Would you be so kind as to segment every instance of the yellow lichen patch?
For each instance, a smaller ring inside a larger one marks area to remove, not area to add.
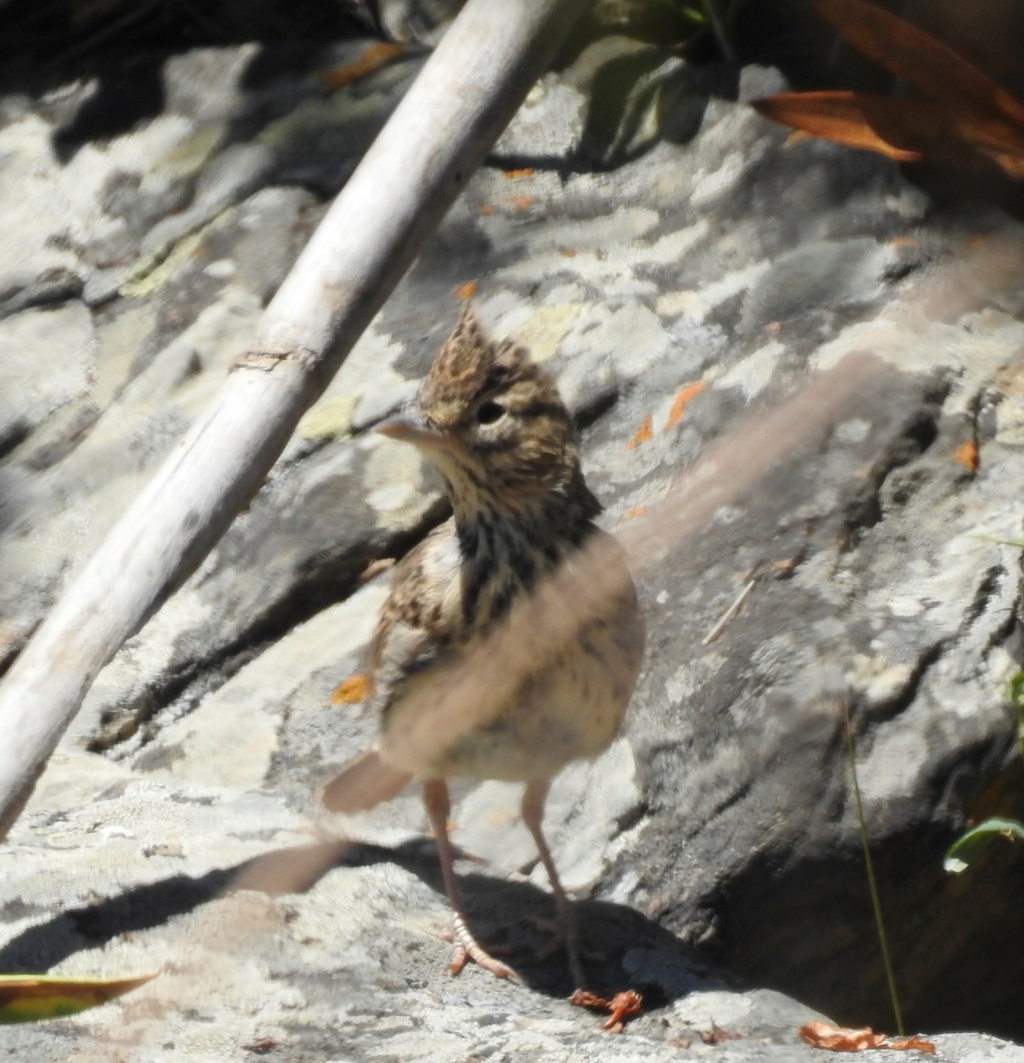
[[[320,400],[303,416],[297,427],[297,433],[301,438],[315,440],[345,439],[351,434],[351,423],[358,396],[347,394],[328,397]]]
[[[511,338],[529,350],[532,360],[536,362],[545,362],[554,354],[584,309],[584,304],[567,303],[559,305],[541,307],[537,309],[523,326],[516,328]]]
[[[150,172],[159,173],[162,178],[172,177],[182,179],[197,175],[223,143],[227,130],[224,124],[217,122],[208,122],[198,127],[191,135],[184,138],[176,144],[160,159]]]
[[[162,251],[149,256],[137,263],[126,280],[120,285],[119,294],[126,298],[145,298],[159,292],[163,287],[177,276],[185,264],[197,255],[202,245],[204,235],[200,232],[185,237],[179,241],[167,252]]]

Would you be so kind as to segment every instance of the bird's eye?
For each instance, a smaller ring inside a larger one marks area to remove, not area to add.
[[[478,408],[476,416],[479,424],[484,425],[489,425],[498,421],[505,413],[505,407],[498,403],[493,401],[486,401]]]

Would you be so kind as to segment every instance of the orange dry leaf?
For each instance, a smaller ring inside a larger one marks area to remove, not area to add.
[[[882,1047],[886,1039],[884,1035],[875,1034],[870,1028],[857,1029],[836,1027],[824,1022],[816,1021],[800,1027],[798,1033],[805,1042],[815,1047],[836,1051],[860,1051],[870,1048]]]
[[[887,1048],[901,1050],[913,1049],[926,1053],[933,1054],[936,1050],[934,1044],[916,1035],[908,1038],[891,1038],[886,1035],[876,1033],[870,1028],[851,1029],[832,1026],[831,1024],[819,1021],[806,1024],[799,1029],[799,1035],[806,1042],[814,1047],[835,1051],[855,1052],[873,1048]]]
[[[534,172],[533,168],[528,167],[504,171],[504,175],[506,178],[514,180],[532,176]]]
[[[1024,107],[1008,93],[952,50],[915,26],[864,0],[820,0],[818,10],[851,44],[898,76],[905,78],[928,96],[946,107],[964,139],[999,162],[1000,153],[1008,149],[1017,167],[1021,166],[1022,133],[1024,129]]]
[[[886,1046],[893,1049],[902,1050],[914,1049],[927,1054],[935,1054],[936,1048],[933,1043],[917,1035],[914,1035],[908,1038],[890,1038]]]
[[[331,704],[355,704],[366,700],[371,692],[371,682],[369,677],[362,673],[357,673],[342,681],[333,692],[330,699]]]
[[[632,438],[627,444],[627,449],[634,449],[643,443],[651,439],[653,434],[652,423],[652,417],[649,413]]]
[[[534,202],[533,196],[523,195],[509,198],[506,202],[515,210],[521,212],[528,211]]]
[[[753,103],[764,115],[806,132],[850,146],[872,150],[899,161],[914,161],[926,157],[957,166],[984,167],[994,163],[1011,177],[1024,178],[1024,106],[953,51],[918,28],[886,10],[861,0],[819,0],[818,10],[848,42],[898,76],[914,84],[927,98],[896,98],[848,92],[824,92],[778,95]]]
[[[460,285],[456,290],[456,294],[458,298],[464,300],[473,296],[477,290],[477,285],[475,281],[470,280]]]
[[[979,456],[977,443],[970,441],[962,444],[956,448],[955,453],[956,460],[967,468],[972,473],[976,473],[979,466]]]
[[[491,203],[485,202],[480,205],[479,210],[480,215],[486,217],[492,216],[494,212],[494,208]]]
[[[559,248],[559,252],[563,257],[567,257],[569,258],[577,256],[577,251],[574,249],[566,247]]]
[[[641,517],[645,514],[646,510],[645,506],[637,506],[631,508],[625,512],[624,519],[629,520],[635,519]]]
[[[874,110],[890,110],[889,121],[880,124],[896,128],[883,134],[873,126],[866,112],[865,96],[847,91],[820,91],[801,93],[783,93],[752,101],[752,106],[766,118],[788,125],[805,134],[834,141],[849,147],[871,150],[897,161],[907,162],[918,161],[924,156],[921,151],[898,146],[891,141],[905,139],[911,135],[899,129],[904,123],[901,116],[902,106],[911,101],[901,99],[897,101],[878,96],[870,98]]]
[[[688,402],[706,388],[706,382],[698,381],[683,386],[677,394],[665,426],[666,430],[673,428],[681,418]]]
[[[319,76],[329,89],[336,90],[347,86],[367,76],[401,56],[404,51],[402,46],[392,43],[377,43],[367,48],[357,60],[330,70],[320,72]]]

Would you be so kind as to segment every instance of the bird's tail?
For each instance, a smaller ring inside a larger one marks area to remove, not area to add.
[[[330,813],[353,814],[371,809],[395,796],[413,780],[413,774],[394,767],[382,758],[378,750],[370,749],[354,760],[334,779],[322,788],[318,795],[321,803]]]

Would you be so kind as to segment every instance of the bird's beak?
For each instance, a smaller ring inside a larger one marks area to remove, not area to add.
[[[408,443],[425,450],[447,450],[451,448],[451,440],[446,434],[428,429],[414,417],[402,417],[383,422],[374,427],[377,432],[391,439]]]

